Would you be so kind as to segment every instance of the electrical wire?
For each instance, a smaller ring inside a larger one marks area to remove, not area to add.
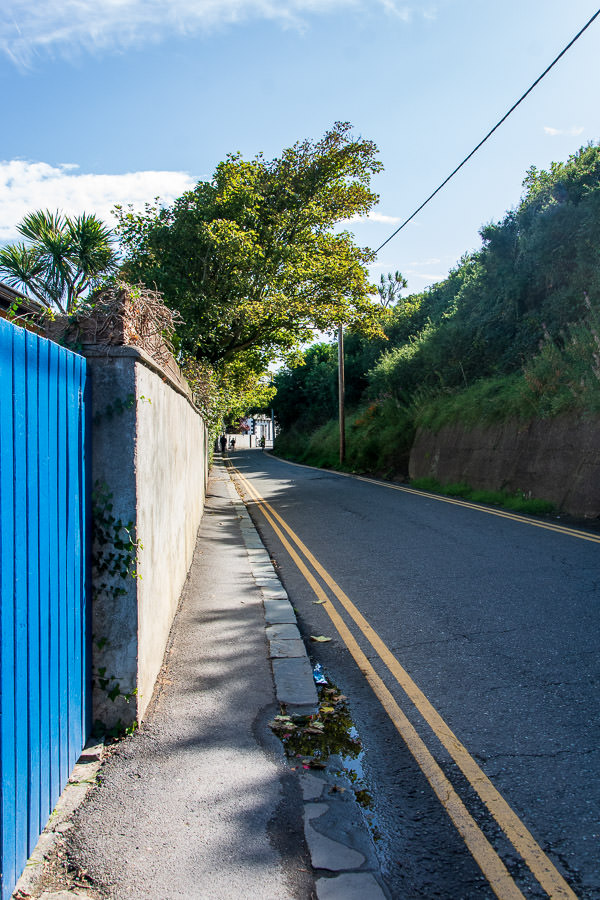
[[[374,251],[376,255],[388,243],[420,212],[471,158],[543,79],[600,14],[600,8],[589,20],[523,94],[475,147],[447,177],[407,219]]]

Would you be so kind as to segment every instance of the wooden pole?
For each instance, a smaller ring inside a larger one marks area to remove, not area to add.
[[[344,404],[345,390],[344,354],[343,327],[341,324],[338,329],[338,397],[339,419],[339,456],[340,464],[344,464],[345,456],[345,408]]]

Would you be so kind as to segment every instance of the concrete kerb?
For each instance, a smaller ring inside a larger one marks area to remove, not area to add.
[[[240,499],[230,479],[231,496],[236,515],[240,521],[241,532],[248,555],[252,575],[262,594],[267,626],[267,639],[269,643],[269,656],[271,660],[277,701],[294,713],[300,707],[315,711],[318,705],[318,699],[310,662],[296,625],[296,617],[288,597],[275,572],[269,555],[261,540],[244,504]],[[292,626],[287,631],[276,626]]]
[[[331,757],[326,769],[314,773],[303,770],[298,773],[304,801],[304,831],[313,869],[317,872],[316,889],[318,900],[385,900],[390,896],[381,875],[373,843],[357,801],[340,759]],[[265,614],[266,632],[277,700],[292,714],[311,714],[319,706],[311,664],[297,626],[297,619],[289,598],[274,569],[270,558],[247,511],[236,490],[233,477],[229,472],[232,502],[238,517],[253,577],[262,594]]]

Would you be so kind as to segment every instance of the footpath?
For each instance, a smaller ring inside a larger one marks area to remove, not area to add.
[[[220,458],[215,459],[194,558],[181,600],[152,702],[140,730],[112,746],[86,750],[15,892],[15,898],[143,900],[236,900],[249,897],[255,900],[383,900],[390,897],[380,874],[371,837],[340,760],[331,756],[325,769],[313,769],[285,756],[282,745],[269,726],[277,715],[311,715],[318,702],[311,665],[296,625],[296,616],[254,526]]]

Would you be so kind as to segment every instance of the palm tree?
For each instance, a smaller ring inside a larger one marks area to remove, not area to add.
[[[22,288],[47,308],[61,312],[71,312],[79,303],[95,279],[113,272],[117,269],[117,258],[113,246],[113,232],[94,215],[83,214],[75,217],[40,210],[27,215],[16,229],[29,243],[19,242],[0,249],[0,273],[9,285]]]

